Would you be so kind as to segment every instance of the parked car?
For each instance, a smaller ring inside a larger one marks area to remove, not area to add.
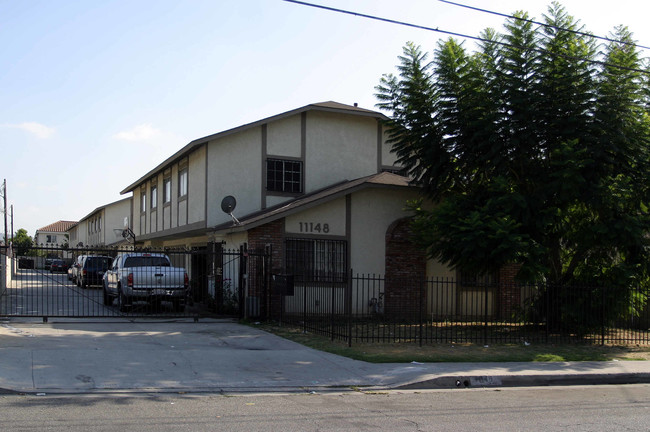
[[[48,258],[49,259],[45,259],[45,270],[50,270],[51,268],[51,264],[53,260]]]
[[[104,275],[103,287],[104,305],[111,305],[115,297],[119,299],[120,310],[124,311],[136,301],[145,301],[154,306],[163,301],[171,301],[175,311],[184,311],[189,285],[189,278],[184,268],[172,267],[170,259],[167,255],[159,253],[125,253],[116,257],[111,267]]]
[[[76,283],[77,283],[77,277],[82,264],[84,259],[87,255],[81,255],[76,258],[76,259],[71,266],[71,270],[69,273],[69,279]]]
[[[78,270],[76,278],[78,287],[86,288],[92,285],[96,285],[101,286],[105,272],[110,268],[112,258],[108,256],[97,256],[92,255],[88,256],[85,256]]]
[[[68,269],[68,265],[64,260],[56,259],[51,261],[50,268],[50,272],[52,273],[59,272],[66,273]]]
[[[69,281],[71,281],[73,276],[73,271],[75,267],[73,266],[75,265],[74,262],[68,267],[67,273],[67,277]]]

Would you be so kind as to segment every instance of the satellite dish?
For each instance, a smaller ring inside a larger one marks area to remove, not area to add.
[[[230,215],[235,225],[239,225],[241,223],[237,219],[232,213],[236,206],[236,199],[232,196],[228,196],[224,197],[221,203],[221,208],[226,214]]]
[[[232,213],[236,206],[236,201],[235,197],[229,195],[229,196],[224,197],[221,203],[221,209],[226,213],[230,215]]]

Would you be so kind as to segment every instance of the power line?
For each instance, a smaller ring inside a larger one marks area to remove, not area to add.
[[[469,36],[464,34],[440,29],[437,27],[434,28],[396,20],[370,15],[352,11],[315,4],[297,0],[282,0],[284,1],[310,7],[356,16],[388,23],[410,27],[428,31],[432,31],[455,36],[473,39],[486,42],[494,42],[484,38]],[[503,45],[508,45],[507,43],[499,42],[495,42]]]
[[[589,33],[577,30],[573,30],[557,26],[554,25],[516,16],[493,11],[459,3],[448,0],[437,0],[440,2],[473,10],[494,15],[517,20],[527,22],[533,24],[568,32],[583,36],[591,37],[607,41],[631,46],[644,49],[650,49],[649,47],[630,42],[620,41],[603,36],[599,36]]]
[[[502,46],[522,49],[523,47],[501,41],[484,38],[477,36],[472,36],[447,30],[443,30],[437,27],[434,28],[396,20],[332,7],[310,3],[298,0],[283,0],[283,1],[300,5],[359,17],[413,28],[445,34]],[[582,58],[555,53],[552,54],[563,57],[567,59],[576,60],[583,60],[589,63],[596,64],[603,66],[608,66],[628,71],[646,74],[647,71],[640,69],[627,67],[613,64],[602,61]],[[540,48],[532,48],[537,52],[544,54],[549,52]]]

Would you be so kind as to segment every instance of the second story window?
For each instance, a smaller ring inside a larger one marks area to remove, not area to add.
[[[163,181],[163,203],[166,204],[171,202],[171,178],[165,178]]]
[[[152,209],[156,209],[157,205],[157,188],[156,186],[152,186],[151,189],[151,207]]]
[[[293,160],[273,159],[269,158],[267,161],[267,178],[266,187],[267,191],[291,193],[302,193],[302,162]]]
[[[146,210],[146,193],[142,192],[141,195],[141,212],[145,212]]]
[[[187,196],[188,192],[188,170],[185,168],[179,172],[179,197],[183,197]]]

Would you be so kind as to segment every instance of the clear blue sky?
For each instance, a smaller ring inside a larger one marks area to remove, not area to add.
[[[124,198],[118,192],[192,140],[312,103],[332,100],[372,109],[376,103],[374,89],[383,73],[393,72],[404,43],[411,40],[430,52],[444,35],[288,3],[281,0],[103,0],[0,0],[0,182],[6,177],[9,203],[14,205],[14,231],[23,227],[33,236],[36,229],[59,220],[79,220],[98,207]],[[320,4],[476,36],[487,26],[500,28],[505,19],[432,0],[312,0]],[[641,45],[650,45],[650,3],[637,0],[567,0],[560,2],[594,34],[606,36],[618,24],[628,25]],[[517,1],[457,0],[463,3],[504,13],[523,8],[539,20],[550,2],[537,0]]]

